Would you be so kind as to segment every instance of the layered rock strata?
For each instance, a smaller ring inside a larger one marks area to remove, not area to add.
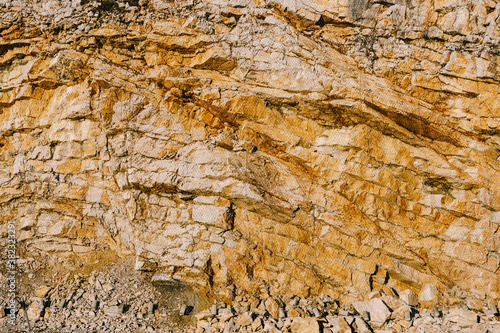
[[[450,304],[468,295],[483,303],[499,301],[500,147],[499,60],[500,4],[494,1],[324,1],[273,0],[137,1],[1,1],[0,8],[0,226],[2,245],[7,243],[7,223],[16,222],[18,247],[23,255],[59,257],[83,262],[113,254],[136,256],[136,269],[165,274],[231,299],[230,285],[237,285],[249,293],[310,295],[324,293],[345,301],[365,298],[372,289],[384,286],[400,292],[408,288],[418,293],[431,282]]]

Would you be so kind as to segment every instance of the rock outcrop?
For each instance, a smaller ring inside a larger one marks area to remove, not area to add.
[[[252,294],[327,294],[344,301],[364,300],[375,287],[419,293],[430,283],[444,302],[455,303],[467,295],[482,303],[500,301],[499,271],[500,179],[500,3],[490,0],[467,1],[267,0],[152,0],[40,1],[0,0],[0,231],[2,245],[7,244],[7,222],[16,221],[18,246],[24,256],[55,257],[78,262],[112,255],[136,256],[136,268],[208,289],[223,298],[232,298],[231,284]]]

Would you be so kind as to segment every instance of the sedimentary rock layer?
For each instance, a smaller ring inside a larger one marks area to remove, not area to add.
[[[500,4],[494,1],[308,1],[291,0],[117,1],[1,1],[0,8],[0,227],[3,245],[7,240],[7,222],[16,221],[18,245],[25,253],[82,259],[113,253],[137,256],[137,269],[153,270],[230,297],[229,285],[236,284],[251,293],[262,292],[303,295],[325,293],[348,300],[365,297],[374,287],[386,284],[399,292],[408,288],[418,292],[426,283],[433,283],[452,300],[468,293],[480,299],[499,299],[500,149],[499,57],[500,51]]]

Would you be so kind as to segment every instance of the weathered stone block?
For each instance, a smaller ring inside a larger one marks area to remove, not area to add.
[[[292,318],[292,323],[290,327],[292,333],[319,333],[320,331],[319,325],[317,319],[309,317],[308,318],[294,317],[296,318]]]
[[[192,205],[192,215],[193,221],[197,222],[211,225],[225,229],[230,229],[232,222],[232,215],[229,209],[225,207],[219,207],[207,205]]]
[[[407,304],[411,306],[417,306],[418,304],[418,295],[411,290],[409,289],[408,289],[401,291],[399,294],[400,299],[404,301]]]
[[[379,327],[383,325],[391,315],[391,311],[383,301],[377,298],[375,298],[369,301],[365,301],[353,302],[354,307],[358,313],[362,313],[364,311],[368,312],[370,317],[370,322],[374,324],[375,326]]]
[[[430,283],[427,283],[422,289],[419,296],[419,300],[420,304],[424,307],[429,308],[433,307],[439,304],[441,298],[441,294],[434,284]]]

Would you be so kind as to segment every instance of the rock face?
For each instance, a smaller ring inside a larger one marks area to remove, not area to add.
[[[493,1],[390,1],[344,0],[336,1],[260,0],[40,1],[0,0],[0,231],[2,248],[6,248],[9,222],[15,221],[18,248],[31,255],[86,260],[111,254],[137,256],[137,269],[156,272],[231,297],[229,285],[234,284],[252,293],[285,294],[291,290],[298,295],[325,293],[345,300],[366,298],[373,288],[409,289],[418,294],[430,282],[450,300],[470,293],[479,299],[499,300],[500,148],[500,57],[500,4]]]

